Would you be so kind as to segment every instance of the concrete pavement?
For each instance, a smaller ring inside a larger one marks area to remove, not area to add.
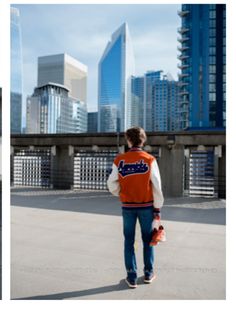
[[[156,258],[155,266],[158,274],[157,280],[150,285],[142,284],[142,244],[138,224],[137,229],[136,251],[139,270],[139,287],[134,290],[128,289],[124,281],[125,273],[123,262],[123,248],[122,219],[119,201],[106,192],[88,192],[28,190],[13,189],[11,215],[12,224],[11,235],[11,299],[225,299],[225,201],[195,198],[166,199],[162,213],[163,223],[167,232],[167,242],[159,245],[155,248]]]

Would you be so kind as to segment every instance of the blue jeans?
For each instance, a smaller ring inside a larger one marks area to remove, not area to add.
[[[123,222],[124,244],[124,251],[125,265],[127,272],[127,276],[131,279],[137,279],[137,269],[135,253],[134,247],[135,237],[135,230],[137,219],[138,218],[140,224],[143,243],[143,250],[144,270],[144,274],[149,275],[153,273],[154,257],[154,251],[153,247],[149,245],[150,241],[151,241],[152,231],[153,211],[153,207],[146,208],[140,208],[130,209],[122,208]]]

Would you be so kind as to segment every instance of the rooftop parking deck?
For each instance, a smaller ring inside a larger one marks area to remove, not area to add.
[[[125,273],[123,258],[123,243],[121,210],[118,199],[113,197],[107,192],[86,191],[18,189],[14,188],[12,192],[11,225],[11,299],[18,299],[225,299],[225,201],[217,199],[191,198],[172,198],[166,199],[162,212],[162,221],[167,233],[167,242],[159,245],[155,248],[156,258],[155,264],[158,277],[150,286],[142,283],[142,244],[138,224],[137,231],[136,252],[139,271],[139,287],[134,290],[129,289],[124,281]]]

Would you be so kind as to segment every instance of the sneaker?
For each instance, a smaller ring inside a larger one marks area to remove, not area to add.
[[[137,279],[131,279],[127,277],[125,280],[129,287],[132,288],[136,288],[137,286]]]
[[[151,238],[150,246],[156,246],[159,242],[163,242],[166,241],[166,234],[163,226],[161,225],[158,230],[155,228],[152,233],[152,240]]]
[[[144,283],[151,283],[156,277],[156,275],[152,273],[153,274],[147,275],[145,275],[144,278]]]

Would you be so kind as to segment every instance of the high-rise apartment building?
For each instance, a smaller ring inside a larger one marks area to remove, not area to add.
[[[161,76],[161,72],[163,71],[150,71],[145,74],[144,79],[144,126],[145,130],[150,132],[154,131],[155,121],[154,113],[154,109],[156,109],[155,105],[156,99],[156,87],[157,83],[159,83]]]
[[[130,36],[127,23],[123,23],[121,27],[112,34],[111,41],[108,42],[102,57],[99,62],[98,75],[98,132],[113,132],[124,131],[131,126],[131,76],[134,75],[134,61],[133,50]]]
[[[163,75],[161,71],[148,71],[143,77],[132,77],[132,126],[139,126],[144,127],[145,130],[150,132],[155,131],[176,131],[179,129],[177,124],[178,95],[178,84],[170,74]]]
[[[58,54],[56,55],[43,56],[38,58],[38,79],[37,86],[40,87],[48,83],[55,83],[63,85],[69,89],[69,96],[77,100],[87,103],[87,66],[83,64],[74,58],[66,54]]]
[[[22,84],[22,43],[21,36],[20,15],[19,10],[11,6],[11,73],[10,96],[10,104],[11,126],[11,133],[21,133],[22,119],[22,93],[23,89]]]
[[[48,83],[39,87],[35,88],[33,95],[27,98],[27,133],[55,134],[56,133],[80,133],[87,132],[87,107],[85,103],[69,97],[69,89],[61,85],[53,83]]]
[[[168,73],[166,77],[167,81],[167,85],[168,99],[167,98],[168,104],[167,123],[168,132],[169,131],[178,131],[182,128],[180,128],[180,124],[178,120],[179,104],[179,87],[178,82],[173,79]]]
[[[178,49],[180,52],[178,59],[182,62],[178,65],[181,72],[179,75],[180,95],[180,124],[182,129],[211,128],[224,128],[226,124],[226,4],[183,4],[180,12],[177,12],[181,18],[181,26],[178,30],[180,35],[178,39],[180,43]]]
[[[161,71],[150,71],[145,74],[144,109],[144,126],[147,131],[174,131],[178,130],[176,115],[178,106],[178,84],[173,78],[170,74],[165,74]]]

